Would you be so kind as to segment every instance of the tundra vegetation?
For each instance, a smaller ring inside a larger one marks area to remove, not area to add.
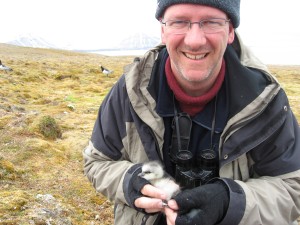
[[[96,192],[83,174],[83,166],[82,151],[87,144],[90,137],[99,106],[104,97],[123,72],[123,67],[134,61],[134,56],[111,57],[95,54],[56,50],[19,47],[0,43],[0,60],[14,70],[10,72],[0,71],[0,225],[29,224],[49,224],[108,225],[113,223],[113,204],[100,194]],[[293,110],[300,122],[300,66],[270,66],[270,71],[275,75],[287,92]],[[99,63],[114,71],[114,73],[107,76],[100,71]]]

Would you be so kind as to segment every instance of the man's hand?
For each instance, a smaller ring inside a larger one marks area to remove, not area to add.
[[[159,212],[164,210],[163,201],[164,200],[166,199],[166,194],[161,190],[149,184],[147,184],[141,189],[141,194],[142,192],[143,196],[136,199],[134,203],[135,205],[135,207],[144,209],[146,213],[154,213]]]
[[[166,217],[167,225],[175,225],[175,222],[178,214],[177,211],[179,209],[177,204],[175,200],[171,199],[172,200],[168,201],[168,207],[165,207],[165,212],[164,210]]]
[[[221,181],[217,181],[216,183],[208,184],[199,187],[184,191],[175,196],[173,200],[169,200],[168,205],[170,209],[166,208],[165,211],[168,225],[174,225],[176,221],[176,225],[212,225],[216,224],[221,221],[226,214],[229,202],[229,196],[227,188],[225,184]]]
[[[129,183],[128,184],[127,188],[124,190],[127,190],[127,200],[130,206],[134,208],[138,211],[146,213],[154,213],[158,212],[163,211],[164,205],[163,207],[163,202],[167,197],[167,195],[161,190],[151,185],[149,181],[139,176],[141,172],[141,168],[137,168],[133,173]]]

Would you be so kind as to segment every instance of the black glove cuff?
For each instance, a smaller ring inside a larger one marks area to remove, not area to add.
[[[123,187],[125,198],[130,207],[131,207],[141,212],[146,212],[141,208],[137,208],[134,203],[136,199],[143,196],[140,191],[146,184],[150,184],[150,182],[145,179],[138,176],[139,173],[141,173],[141,169],[142,165],[141,164],[137,164],[137,165],[132,166],[127,172],[124,179]]]

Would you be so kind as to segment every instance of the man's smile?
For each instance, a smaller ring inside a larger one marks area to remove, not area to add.
[[[194,55],[196,54],[183,53],[187,58],[195,60],[200,60],[204,58],[207,54],[200,54]]]

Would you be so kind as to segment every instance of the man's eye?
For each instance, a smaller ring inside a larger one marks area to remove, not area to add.
[[[185,24],[187,22],[183,21],[173,21],[174,24]]]
[[[203,21],[203,23],[202,21],[203,25],[216,25],[219,23],[215,21],[206,20],[208,21]]]
[[[183,21],[177,20],[179,21],[174,21],[170,22],[170,26],[180,27],[185,26],[189,23],[187,21]]]
[[[220,21],[214,20],[205,20],[203,21],[202,22],[202,26],[222,26],[222,23]]]

